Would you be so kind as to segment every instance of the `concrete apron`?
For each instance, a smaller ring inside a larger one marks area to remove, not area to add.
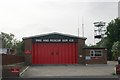
[[[80,65],[76,64],[78,65],[33,65],[31,66],[27,69],[21,74],[21,77],[25,77],[23,78],[28,77],[63,77],[61,76],[65,77],[69,77],[73,76],[71,77],[75,77],[79,76],[77,77],[84,76],[96,76],[100,77],[105,76],[112,76],[112,73],[114,73],[114,66],[105,64],[101,64],[89,65]],[[114,75],[113,77],[115,77]]]

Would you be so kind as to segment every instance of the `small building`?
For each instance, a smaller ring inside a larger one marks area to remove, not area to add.
[[[0,54],[7,54],[8,53],[8,49],[6,48],[0,48]]]
[[[82,53],[86,56],[85,57],[84,63],[89,64],[107,64],[107,49],[103,48],[91,48],[88,47],[84,48],[84,53]]]
[[[97,64],[102,63],[104,63],[102,64],[107,63],[107,56],[106,56],[107,54],[105,50],[104,52],[105,48],[103,50],[103,48],[101,49],[99,48],[100,51],[102,51],[102,56],[95,56],[94,55],[95,61],[92,60],[94,60],[92,55],[92,51],[90,50],[93,50],[93,54],[94,53],[98,55],[99,55],[99,50],[98,52],[94,51],[99,49],[92,49],[84,48],[85,46],[85,40],[88,39],[84,37],[80,37],[66,34],[58,33],[50,33],[48,34],[39,35],[35,36],[25,37],[23,38],[24,44],[24,51],[25,49],[24,53],[26,54],[25,56],[26,62],[30,63],[31,64],[84,64],[88,63],[88,64],[95,63]],[[106,61],[101,61],[101,59],[104,59],[102,58],[106,58],[104,60]]]
[[[11,55],[15,55],[16,53],[17,52],[13,49],[7,48],[0,48],[0,54],[4,54]]]

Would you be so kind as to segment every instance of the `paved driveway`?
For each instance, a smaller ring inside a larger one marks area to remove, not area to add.
[[[112,74],[113,72],[114,74],[114,66],[115,66],[117,62],[108,62],[108,64],[100,64],[86,65],[88,66],[84,65],[58,65],[60,66],[56,65],[58,66],[53,65],[55,66],[51,65],[37,66],[31,66],[28,70],[23,73],[22,77],[34,77],[49,76],[111,76]]]

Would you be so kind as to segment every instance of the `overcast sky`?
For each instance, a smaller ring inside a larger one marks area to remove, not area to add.
[[[15,34],[16,38],[20,40],[22,40],[22,37],[24,37],[36,35],[53,32],[57,32],[75,35],[77,36],[78,34],[78,26],[80,30],[80,35],[82,38],[82,27],[81,29],[82,23],[82,15],[84,19],[84,33],[86,38],[87,36],[86,44],[94,44],[94,27],[93,23],[96,21],[104,21],[107,23],[118,16],[118,0],[1,0],[0,3],[0,26],[1,32],[10,33],[11,33]]]

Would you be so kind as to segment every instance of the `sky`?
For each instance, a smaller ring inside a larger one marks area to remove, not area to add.
[[[79,28],[80,34],[79,36],[82,37],[82,23],[84,23],[84,37],[87,37],[86,44],[94,44],[94,27],[93,23],[97,21],[102,21],[106,22],[106,26],[111,20],[116,18],[117,16],[118,18],[118,1],[120,0],[1,0],[0,3],[0,32],[11,33],[13,33],[18,40],[22,40],[23,37],[26,37],[36,35],[49,33],[53,32],[57,32],[62,33],[74,35],[78,36],[78,26]]]

